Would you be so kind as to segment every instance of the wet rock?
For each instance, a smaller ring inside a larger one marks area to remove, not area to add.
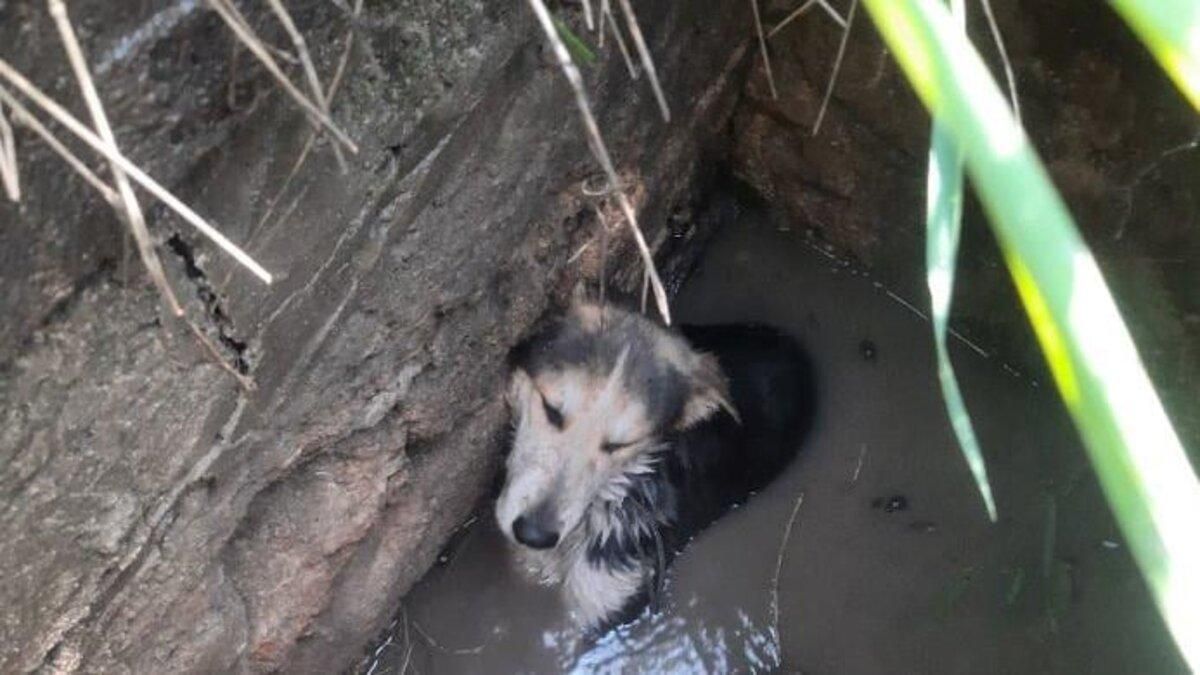
[[[327,0],[287,2],[327,83],[353,33],[355,41],[332,115],[361,146],[342,175],[324,136],[289,180],[312,127],[201,1],[161,0],[129,4],[82,0],[70,6],[122,149],[278,275],[272,287],[262,286],[168,211],[146,203],[151,230],[179,298],[227,363],[255,379],[257,391],[246,393],[196,344],[188,329],[165,317],[135,257],[123,263],[123,231],[109,208],[29,134],[19,130],[24,204],[0,203],[0,305],[6,316],[0,327],[0,580],[0,672],[24,672],[48,665],[70,672],[336,672],[385,624],[401,595],[429,566],[493,477],[504,410],[498,398],[506,350],[552,302],[561,302],[582,273],[566,260],[596,232],[592,208],[577,187],[594,169],[560,74],[547,64],[536,27],[523,4],[464,1],[368,3],[357,19]],[[676,115],[664,126],[644,82],[630,83],[618,55],[608,54],[586,74],[602,127],[636,197],[652,247],[667,239],[666,219],[696,198],[720,145],[746,61],[744,5],[662,3],[639,11]],[[0,3],[1,55],[75,111],[77,95],[44,3]],[[641,282],[632,245],[621,234],[609,254],[609,283],[629,291]],[[249,21],[273,45],[288,41],[265,5],[248,4]]]

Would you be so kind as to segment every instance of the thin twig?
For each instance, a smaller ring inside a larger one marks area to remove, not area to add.
[[[819,131],[834,89],[842,64],[856,12],[858,0],[852,0],[848,13],[847,18],[833,68],[813,130],[812,135],[816,136]]]
[[[19,175],[19,167],[17,159],[15,139],[11,126],[4,112],[3,107],[0,107],[0,179],[3,183],[6,195],[12,202],[20,202],[21,198]]]
[[[268,0],[269,4],[292,41],[304,70],[311,94],[318,106],[326,116],[331,118],[330,107],[307,46],[306,41],[296,26],[290,14],[281,0]],[[348,168],[340,147],[336,143],[332,145],[341,172],[346,173]]]
[[[298,63],[298,58],[285,50],[272,44],[265,40],[263,40],[256,35],[263,48],[278,58],[284,61],[290,65],[294,65]],[[222,0],[231,11],[230,16],[240,24],[242,28],[248,32],[253,33],[253,29],[244,15],[233,5],[231,0]]]
[[[276,207],[301,169],[315,144],[317,135],[315,131],[310,133],[300,153],[282,184],[270,201],[267,208],[252,231],[256,234],[273,214]],[[331,103],[338,90],[351,57],[355,32],[351,28],[347,30],[346,43],[332,79],[325,95],[326,101]],[[357,0],[352,13],[352,18],[357,18],[362,8],[363,0]]]
[[[645,315],[647,307],[647,300],[650,283],[649,284],[650,279],[643,268],[640,309],[641,313]]]
[[[775,83],[769,55],[761,21],[760,14],[758,7],[758,0],[749,0],[752,10],[755,26],[757,36],[772,99],[778,100],[778,92]]]
[[[473,655],[481,653],[487,646],[486,642],[475,647],[469,648],[449,648],[442,645],[426,632],[420,624],[414,618],[410,622],[412,626],[430,646],[443,653],[458,656]]]
[[[200,328],[188,318],[184,317],[183,320],[187,325],[196,339],[205,349],[213,360],[236,380],[246,393],[256,390],[256,385],[253,380],[240,372],[227,362],[224,356],[208,336],[204,334]]]
[[[804,493],[800,493],[796,500],[783,534],[777,555],[777,559],[772,581],[770,607],[772,619],[772,627],[774,631],[782,653],[782,637],[780,632],[779,581],[788,545],[797,516],[804,499]]]
[[[414,645],[413,641],[410,634],[410,623],[408,619],[407,608],[402,605],[403,611],[404,639],[406,646],[406,651],[399,675],[405,675],[409,667]]]
[[[845,19],[824,0],[807,0],[803,4],[778,23],[767,34],[768,39],[772,38],[787,26],[801,17],[814,7],[819,7],[823,9],[828,16],[844,29],[847,23]]]
[[[226,24],[242,42],[258,59],[279,84],[307,113],[328,130],[354,154],[358,152],[357,145],[311,100],[296,87],[283,72],[262,41],[252,30],[236,8],[227,0],[208,0],[209,6],[224,20]]]
[[[603,16],[613,35],[625,63],[631,79],[637,81],[640,77],[640,73],[636,67],[614,16],[611,11],[604,11]]]
[[[608,239],[610,232],[609,225],[607,219],[602,210],[598,207],[594,207],[597,215],[599,227],[600,250],[599,289],[601,312],[601,328],[603,331],[605,314],[603,310],[606,306],[607,292],[607,275]]]
[[[828,16],[829,16],[844,29],[848,27],[849,22],[847,18],[843,18],[831,5],[829,5],[827,0],[817,0],[817,2],[825,11]]]
[[[5,60],[0,59],[0,76],[84,142],[101,154],[108,160],[114,162],[131,178],[208,237],[217,245],[266,283],[271,283],[272,276],[242,249],[236,245],[123,155],[118,149],[97,136],[56,102],[41,91]],[[0,98],[13,109],[19,105],[15,98],[5,90],[0,90]]]
[[[857,461],[850,483],[851,485],[855,485],[859,479],[865,460],[868,447],[864,442],[861,447]]]
[[[228,61],[228,81],[226,87],[226,105],[232,111],[237,111],[239,108],[237,100],[237,74],[239,65],[241,50],[240,42],[232,42],[230,46],[230,55]]]
[[[122,207],[118,212],[118,217],[127,223],[132,233],[142,260],[150,277],[170,312],[177,317],[183,317],[184,311],[167,279],[146,224],[143,212],[127,176],[120,166],[110,159],[109,164]],[[110,147],[117,151],[116,140],[88,69],[85,58],[67,12],[67,8],[62,0],[48,0],[49,11],[55,23],[72,69],[96,130],[101,140]]]
[[[619,0],[626,21],[626,25],[638,52],[643,68],[647,72],[650,84],[658,102],[664,121],[669,122],[671,117],[669,108],[663,91],[660,84],[654,64],[635,15],[629,0]]]
[[[624,190],[593,115],[582,82],[582,78],[565,45],[559,37],[550,14],[542,0],[527,0],[537,17],[545,35],[551,44],[565,76],[572,89],[585,129],[590,149],[604,171],[609,182],[616,195],[620,208],[633,235],[643,260],[644,267],[651,278],[658,308],[666,325],[671,322],[667,296],[654,264],[653,257],[638,224],[636,214]],[[626,5],[628,0],[622,0]]]
[[[1021,113],[1014,72],[1008,55],[1004,41],[991,7],[990,0],[980,0],[985,15],[997,49],[1001,58],[1009,91],[1013,112],[1018,125],[1021,125]]]
[[[597,20],[597,25],[599,29],[598,34],[598,49],[603,49],[605,42],[605,32],[604,27],[606,23],[605,18],[606,15],[611,15],[610,0],[600,0],[600,5]]]
[[[89,167],[60,141],[38,120],[34,117],[23,107],[13,109],[13,122],[31,130],[87,182],[93,187],[100,192],[104,199],[114,208],[119,209],[121,205],[120,197],[117,192],[96,175]]]
[[[590,0],[582,0],[583,10],[584,10],[585,24],[588,30],[595,31],[597,23],[593,19],[592,9]]]
[[[792,12],[767,33],[767,38],[771,38],[791,23],[805,14],[812,8],[816,6],[817,0],[807,0],[803,4]]]
[[[577,249],[567,260],[568,265],[573,263],[577,260],[595,243],[595,238],[590,239]]]
[[[347,30],[346,44],[344,48],[329,87],[326,93],[326,99],[331,103],[340,86],[350,59],[355,36],[354,27],[354,21],[360,16],[364,0],[356,0],[352,12],[350,26]]]

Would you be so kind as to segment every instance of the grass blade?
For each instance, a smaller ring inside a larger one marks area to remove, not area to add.
[[[1112,7],[1122,16],[1151,52],[1179,89],[1196,109],[1200,109],[1200,5],[1193,0],[1111,0]]]
[[[1166,415],[1096,263],[1020,125],[1016,123],[994,79],[944,7],[933,0],[864,0],[866,7],[921,100],[961,146],[969,172],[1064,401],[1079,430],[1109,504],[1165,620],[1184,657],[1193,669],[1200,669],[1200,561],[1200,538],[1195,535],[1194,516],[1200,512],[1200,486],[1179,440]]]
[[[932,131],[927,184],[926,249],[927,283],[931,298],[931,316],[939,379],[948,416],[960,448],[975,481],[991,522],[997,520],[997,511],[980,446],[955,374],[948,350],[948,328],[958,248],[961,237],[964,180],[962,152],[949,129],[941,122],[935,120]],[[961,31],[965,25],[965,8],[963,0],[951,0],[951,7]]]
[[[553,17],[553,23],[560,37],[570,52],[573,58],[587,65],[592,65],[596,59],[596,55],[566,24],[556,17]]]

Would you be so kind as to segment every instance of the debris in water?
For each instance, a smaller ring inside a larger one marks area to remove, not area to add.
[[[875,343],[869,339],[864,339],[859,346],[860,353],[865,360],[871,362],[876,361],[877,351]]]
[[[1024,568],[1018,568],[1012,577],[1005,595],[1005,599],[1004,603],[1006,607],[1013,607],[1024,587],[1025,581],[1025,572]]]
[[[881,497],[874,499],[871,503],[872,508],[881,509],[887,513],[893,513],[907,510],[909,506],[908,499],[903,495],[896,494],[886,499]]]
[[[856,484],[861,474],[867,451],[867,444],[862,444],[853,475],[849,484],[852,486]]]
[[[937,526],[934,522],[926,520],[918,520],[909,524],[909,529],[921,533],[933,533],[937,531]]]

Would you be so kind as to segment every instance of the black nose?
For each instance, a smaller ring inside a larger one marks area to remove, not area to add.
[[[559,533],[542,523],[538,523],[542,519],[520,516],[512,524],[513,535],[521,543],[535,549],[546,549],[554,547],[558,541]]]

